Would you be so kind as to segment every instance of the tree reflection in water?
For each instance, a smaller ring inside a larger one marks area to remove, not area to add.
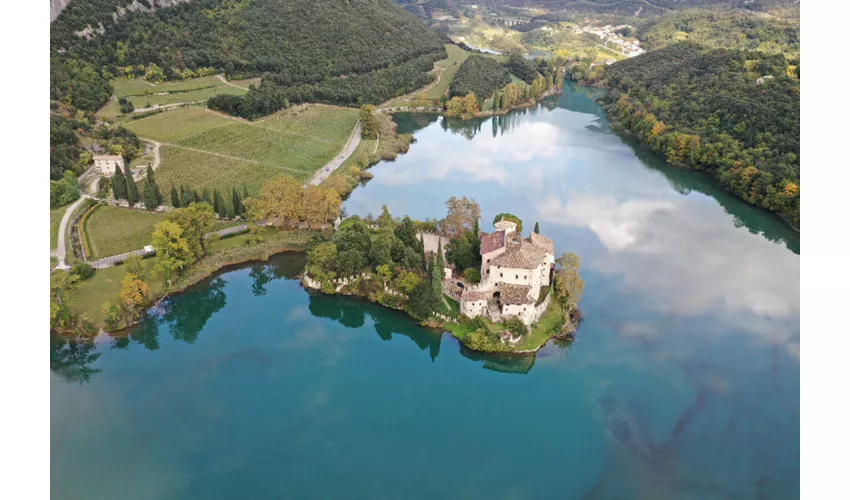
[[[89,382],[93,375],[101,372],[103,370],[91,366],[99,359],[101,353],[96,352],[96,345],[94,341],[95,332],[83,330],[69,334],[61,335],[51,334],[50,349],[50,370],[66,381],[81,384]]]

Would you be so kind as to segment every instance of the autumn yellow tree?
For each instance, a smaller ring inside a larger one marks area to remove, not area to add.
[[[177,223],[170,221],[164,221],[157,224],[152,235],[152,245],[156,250],[157,265],[156,270],[163,273],[168,281],[174,272],[178,272],[188,267],[196,259],[189,243],[183,235],[183,230]]]
[[[259,196],[246,200],[245,204],[248,211],[248,217],[253,220],[266,220],[275,227],[290,227],[296,225],[304,219],[304,190],[300,183],[291,177],[281,176],[269,180],[261,189]]]
[[[122,282],[122,288],[118,298],[126,310],[131,310],[148,305],[150,302],[152,295],[150,287],[137,275],[127,272]]]
[[[579,256],[571,252],[565,252],[555,261],[558,266],[555,281],[555,290],[556,294],[563,302],[568,310],[576,308],[582,294],[584,287],[584,281],[579,274],[580,260]]]
[[[341,208],[341,198],[334,189],[310,185],[304,189],[302,201],[303,207],[304,220],[310,227],[314,227],[331,222],[339,216]]]

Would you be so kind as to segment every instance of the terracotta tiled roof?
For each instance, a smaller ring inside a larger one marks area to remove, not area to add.
[[[462,300],[466,301],[487,300],[490,295],[486,292],[464,290],[462,294]]]
[[[505,237],[505,230],[500,230],[488,235],[481,236],[481,243],[480,254],[483,255],[498,249],[504,247],[506,242]]]
[[[501,289],[500,300],[503,305],[513,305],[528,304],[534,301],[533,300],[530,295],[531,286],[502,283],[500,287]]]
[[[509,244],[505,252],[492,259],[491,266],[525,269],[534,269],[544,262],[545,254],[543,250],[527,241],[522,240],[518,243]]]
[[[553,240],[547,237],[541,235],[537,233],[531,232],[529,239],[531,244],[543,250],[547,253],[554,255],[554,244]]]

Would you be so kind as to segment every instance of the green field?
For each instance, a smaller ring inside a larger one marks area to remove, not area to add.
[[[234,186],[246,185],[251,192],[256,192],[265,181],[277,175],[284,174],[305,181],[343,149],[358,119],[358,109],[312,105],[294,107],[263,120],[251,122],[227,118],[201,107],[185,107],[127,123],[127,127],[141,137],[163,142],[161,167],[156,172],[157,180],[163,190],[170,189],[170,185],[185,185],[197,189],[217,187],[228,192]]]
[[[87,218],[85,230],[92,254],[88,260],[94,260],[140,249],[149,244],[154,226],[159,222],[165,220],[165,215],[161,213],[127,209],[109,206],[100,206]]]
[[[120,97],[127,97],[137,109],[152,106],[188,102],[205,101],[214,95],[223,94],[241,95],[247,92],[247,84],[244,89],[235,87],[222,81],[216,76],[206,76],[198,78],[176,82],[157,84],[153,85],[143,80],[116,80],[112,82],[115,96]],[[117,101],[112,107],[108,106],[102,110],[104,117],[109,113],[113,113],[117,105]],[[234,85],[241,86],[235,81]]]
[[[50,211],[50,246],[51,250],[55,249],[58,245],[58,232],[61,221],[69,205],[64,205]]]
[[[86,314],[94,323],[99,325],[103,319],[101,308],[106,303],[115,303],[117,296],[121,290],[121,284],[126,272],[123,264],[95,271],[92,277],[80,283],[77,287],[75,294],[76,301],[72,306],[73,311],[78,314]],[[145,280],[149,285],[154,294],[161,294],[164,285],[164,281],[161,275],[153,272],[156,261],[153,257],[142,260]]]

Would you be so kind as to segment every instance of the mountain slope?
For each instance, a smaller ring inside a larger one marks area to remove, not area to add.
[[[800,156],[800,83],[796,67],[781,54],[769,55],[758,52],[738,50],[707,50],[702,46],[688,42],[683,42],[611,65],[603,71],[600,83],[611,89],[602,100],[613,126],[630,132],[654,150],[666,156],[670,163],[687,165],[712,173],[728,191],[751,203],[786,216],[794,226],[799,226]]]
[[[178,79],[188,71],[211,68],[239,76],[257,76],[270,72],[279,85],[308,84],[353,74],[359,75],[405,63],[427,54],[444,54],[443,40],[420,21],[389,0],[194,0],[74,0],[51,25],[51,54],[61,62],[75,61],[99,69],[111,76],[148,74],[155,78]]]

